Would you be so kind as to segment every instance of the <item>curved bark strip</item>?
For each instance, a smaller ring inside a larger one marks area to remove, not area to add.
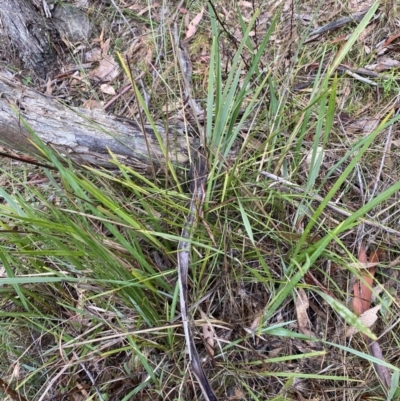
[[[26,69],[33,71],[42,78],[46,78],[46,74],[53,69],[57,58],[57,55],[51,43],[52,38],[56,35],[54,26],[51,21],[46,19],[38,13],[31,3],[25,0],[1,0],[0,15],[2,24],[12,46],[17,52]]]
[[[166,167],[166,158],[154,132],[150,126],[144,127],[144,133],[141,126],[132,120],[108,114],[98,110],[93,111],[68,107],[53,99],[28,88],[0,73],[0,140],[5,146],[32,154],[37,152],[30,142],[30,134],[21,121],[22,118],[34,131],[39,138],[47,145],[54,148],[63,155],[68,157],[78,164],[85,165],[89,164],[109,168],[114,166],[110,161],[109,150],[123,163],[144,174],[150,173],[154,167],[158,172],[162,172]],[[200,139],[188,136],[183,123],[176,123],[169,125],[167,131],[162,123],[158,123],[156,127],[164,145],[168,150],[168,160],[177,167],[187,167],[190,159],[190,153],[197,150],[200,145]]]

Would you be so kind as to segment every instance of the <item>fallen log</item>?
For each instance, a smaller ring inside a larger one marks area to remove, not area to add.
[[[26,87],[5,73],[0,73],[0,140],[3,145],[29,154],[38,154],[37,150],[32,144],[32,135],[26,127],[25,122],[45,144],[78,164],[110,168],[115,165],[111,163],[110,151],[121,162],[144,174],[166,171],[168,162],[179,168],[186,168],[190,161],[191,153],[196,151],[200,145],[199,136],[191,136],[183,123],[176,122],[168,124],[168,129],[162,121],[155,124],[156,132],[148,123],[143,127],[135,121],[119,116],[108,114],[100,110],[89,110],[70,107],[51,97],[44,95]]]
[[[33,72],[44,79],[55,68],[57,59],[57,53],[52,42],[56,40],[57,34],[57,30],[51,19],[43,18],[28,0],[2,0],[0,7],[0,15],[4,38],[2,38],[2,46],[5,42],[9,42],[9,46],[18,56],[24,68],[29,71]]]

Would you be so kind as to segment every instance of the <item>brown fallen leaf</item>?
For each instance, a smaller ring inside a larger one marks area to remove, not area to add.
[[[196,34],[197,28],[203,17],[204,11],[204,6],[201,10],[193,19],[189,24],[186,34],[186,40],[187,40]]]
[[[91,71],[89,76],[98,80],[105,81],[109,82],[116,78],[119,74],[119,69],[118,65],[112,56],[108,55],[104,55],[100,61],[98,67]]]
[[[378,318],[377,313],[380,309],[382,305],[378,305],[374,307],[369,309],[362,314],[360,315],[359,319],[366,327],[371,328]],[[359,331],[356,327],[351,327],[347,330],[346,335],[347,337],[352,336],[358,332]]]
[[[214,350],[214,329],[212,325],[210,324],[203,324],[202,327],[204,343],[208,354],[212,357],[213,357],[215,353]],[[208,316],[199,308],[201,316],[204,321],[208,322]]]
[[[296,312],[298,325],[298,329],[301,333],[311,337],[316,337],[312,330],[309,328],[310,324],[308,316],[307,311],[309,307],[309,303],[307,295],[304,289],[298,289],[297,293],[296,304]]]
[[[370,320],[374,319],[374,314],[379,310],[380,306],[367,310],[370,308],[372,292],[372,285],[374,276],[376,269],[375,265],[379,262],[379,257],[382,251],[378,249],[371,254],[368,262],[368,260],[364,244],[361,243],[358,259],[360,263],[367,265],[369,263],[374,266],[361,271],[360,279],[356,280],[353,287],[354,293],[353,308],[355,312],[361,315],[360,320],[363,315]],[[378,363],[374,363],[375,369],[384,387],[389,389],[391,385],[391,376],[387,367]],[[376,358],[384,361],[383,353],[379,344],[377,341],[371,341],[364,333],[362,338],[367,342],[369,353]],[[372,311],[376,308],[376,312]]]
[[[116,94],[115,90],[112,85],[106,84],[102,84],[100,87],[100,88],[102,92],[110,95],[114,95]]]
[[[110,47],[110,38],[105,41],[105,42],[101,44],[102,56],[97,67],[90,72],[89,77],[105,82],[109,82],[116,78],[119,75],[120,71],[119,67],[117,63],[111,55],[107,55]]]

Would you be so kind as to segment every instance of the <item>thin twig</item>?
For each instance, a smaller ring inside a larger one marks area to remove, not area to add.
[[[339,28],[352,22],[360,22],[363,18],[367,12],[369,10],[364,10],[364,11],[357,13],[354,14],[348,17],[344,17],[315,29],[309,32],[309,36],[320,35],[331,30],[333,30]]]

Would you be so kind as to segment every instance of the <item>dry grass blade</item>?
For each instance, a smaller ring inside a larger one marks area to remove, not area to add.
[[[196,163],[191,165],[191,190],[192,196],[189,209],[189,213],[183,227],[181,236],[183,239],[179,241],[178,248],[178,272],[180,292],[180,302],[183,326],[192,370],[198,381],[204,397],[209,401],[217,401],[217,397],[214,393],[202,367],[198,353],[194,343],[193,334],[191,328],[191,319],[189,311],[188,298],[188,273],[190,261],[190,241],[196,222],[196,216],[201,215],[201,211],[205,196],[205,186],[207,175],[207,160],[201,148],[198,152]]]

